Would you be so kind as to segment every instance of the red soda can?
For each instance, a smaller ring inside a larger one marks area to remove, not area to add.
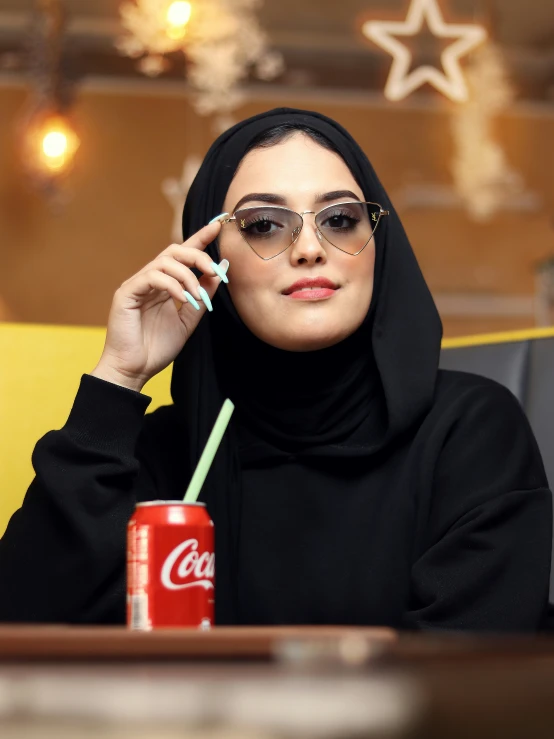
[[[188,503],[157,500],[138,504],[128,524],[127,549],[127,625],[132,630],[149,630],[161,627],[188,627],[209,629],[214,621],[214,584],[215,566],[214,543],[214,526],[203,503]]]

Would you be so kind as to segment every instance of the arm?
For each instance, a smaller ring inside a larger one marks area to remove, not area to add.
[[[84,375],[68,420],[62,430],[49,432],[37,443],[32,457],[36,475],[19,510],[15,512],[0,543],[0,621],[56,622],[122,622],[124,618],[125,574],[124,570],[126,526],[138,496],[142,499],[156,497],[153,485],[135,456],[135,448],[150,398],[108,382]]]
[[[427,546],[418,556],[412,570],[412,604],[406,618],[407,626],[418,629],[453,629],[481,631],[536,631],[541,625],[547,605],[552,541],[552,500],[538,448],[529,424],[519,404],[508,390],[492,384],[477,388],[460,400],[464,410],[448,434],[437,463],[433,496],[429,512]]]
[[[69,419],[62,430],[49,433],[38,442],[32,458],[36,474],[20,510],[14,514],[0,543],[0,621],[123,622],[125,610],[125,527],[137,501],[182,495],[183,461],[182,437],[173,423],[172,406],[157,410],[145,423],[143,417],[150,400],[139,392],[147,381],[168,366],[176,357],[198,325],[225,274],[229,264],[214,265],[205,250],[218,234],[222,224],[216,220],[191,236],[184,244],[172,244],[116,290],[111,307],[104,349],[92,376],[84,375]],[[183,289],[199,296],[204,307],[183,301]],[[191,269],[203,273],[199,279]]]

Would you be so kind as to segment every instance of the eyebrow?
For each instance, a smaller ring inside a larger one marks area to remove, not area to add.
[[[241,206],[248,202],[259,201],[284,206],[287,204],[287,200],[284,196],[273,193],[249,193],[241,198],[236,204],[233,212],[237,211]],[[334,201],[343,198],[351,198],[356,201],[359,200],[359,196],[349,190],[337,190],[325,193],[317,194],[314,202],[318,204]]]

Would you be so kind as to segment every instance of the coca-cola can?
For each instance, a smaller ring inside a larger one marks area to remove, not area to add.
[[[156,500],[138,504],[128,524],[127,549],[127,626],[134,630],[148,630],[164,627],[192,627],[204,630],[210,628],[214,621],[214,580],[215,572],[214,537],[214,526],[203,503],[188,503]]]

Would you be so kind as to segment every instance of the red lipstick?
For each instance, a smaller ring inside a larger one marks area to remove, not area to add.
[[[340,288],[329,279],[322,277],[314,277],[312,278],[303,278],[297,281],[284,290],[282,294],[290,297],[294,299],[309,300],[314,300],[331,297]]]

